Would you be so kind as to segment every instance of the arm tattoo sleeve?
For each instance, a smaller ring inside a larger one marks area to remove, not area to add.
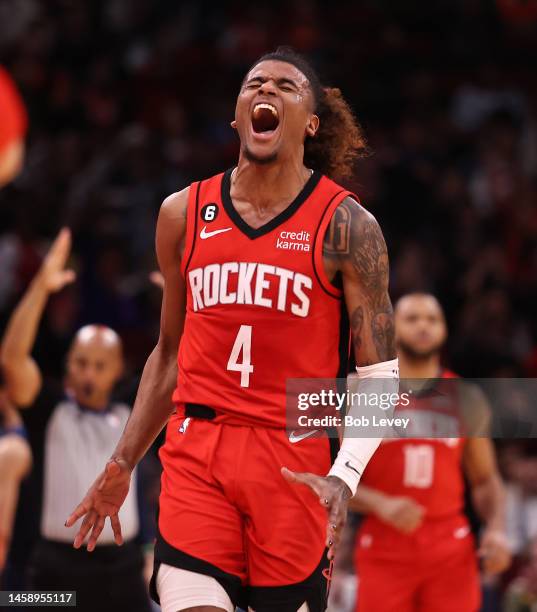
[[[351,198],[346,198],[336,210],[325,236],[323,251],[325,261],[333,268],[341,270],[344,280],[344,288],[351,326],[355,353],[359,365],[367,365],[395,358],[393,311],[388,293],[389,265],[386,245],[380,228],[374,217],[355,201]]]

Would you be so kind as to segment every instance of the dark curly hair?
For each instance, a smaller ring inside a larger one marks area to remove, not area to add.
[[[314,137],[307,137],[304,146],[304,164],[334,179],[346,178],[352,174],[355,162],[360,158],[365,157],[369,152],[364,134],[349,105],[345,100],[338,88],[323,87],[316,72],[310,63],[302,56],[289,47],[278,47],[275,51],[261,56],[251,67],[249,72],[258,64],[263,61],[272,60],[280,61],[294,65],[308,80],[313,95],[315,107],[314,111],[320,121],[319,128]]]

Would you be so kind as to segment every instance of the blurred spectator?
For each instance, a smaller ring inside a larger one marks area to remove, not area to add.
[[[21,244],[29,254],[64,221],[74,227],[81,274],[76,325],[106,316],[125,338],[146,337],[158,314],[151,302],[147,274],[153,269],[152,232],[159,201],[191,180],[228,167],[236,156],[237,141],[229,125],[238,81],[252,57],[276,45],[289,42],[312,57],[329,81],[337,82],[363,122],[374,154],[360,165],[351,184],[384,228],[391,254],[393,297],[418,288],[436,293],[445,305],[452,335],[447,350],[453,364],[462,374],[475,374],[478,361],[467,350],[491,352],[478,371],[480,376],[491,375],[506,361],[533,372],[536,351],[537,265],[537,99],[533,85],[533,58],[537,57],[537,36],[518,39],[511,28],[532,28],[532,3],[519,1],[432,3],[414,10],[414,3],[344,2],[332,5],[315,0],[295,0],[275,10],[273,6],[248,4],[241,0],[225,10],[207,2],[155,0],[68,3],[61,0],[39,4],[26,0],[17,10],[26,29],[10,40],[5,62],[26,99],[31,121],[27,167],[16,183],[0,194],[0,264],[5,263],[6,274],[0,281],[0,319],[4,319],[29,278],[21,266]],[[493,338],[484,338],[484,324],[472,327],[485,310],[485,319],[500,321]],[[144,340],[128,353],[129,369],[143,361]],[[103,289],[107,306],[92,296]],[[56,346],[56,332],[52,330],[46,342]],[[59,337],[56,354],[66,349]]]
[[[72,542],[79,525],[67,529],[64,523],[93,478],[97,467],[110,457],[130,414],[129,406],[111,400],[112,391],[123,372],[122,346],[119,337],[111,328],[100,325],[87,325],[79,330],[69,348],[64,383],[44,381],[40,369],[31,354],[38,326],[49,296],[75,280],[74,272],[65,268],[70,250],[70,233],[64,229],[53,244],[38,273],[10,318],[2,345],[1,360],[6,379],[6,393],[14,403],[26,409],[25,420],[35,457],[33,494],[40,498],[32,509],[40,521],[39,538],[32,553],[29,566],[28,587],[37,590],[75,590],[77,594],[77,608],[85,611],[127,609],[133,611],[147,612],[150,607],[143,571],[144,565],[142,551],[136,540],[140,523],[136,497],[136,486],[127,497],[121,515],[125,545],[117,547],[111,526],[103,522],[97,530],[102,533],[98,546],[73,547]],[[110,520],[119,520],[117,515]]]

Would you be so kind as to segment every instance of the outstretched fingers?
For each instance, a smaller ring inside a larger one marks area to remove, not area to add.
[[[75,509],[67,519],[65,523],[65,527],[70,527],[74,525],[78,520],[88,513],[90,507],[84,499]]]
[[[76,273],[72,270],[66,270],[62,272],[59,280],[59,284],[63,287],[68,284],[73,283],[76,279]]]
[[[50,260],[52,257],[67,257],[69,249],[71,245],[71,233],[68,227],[62,227],[55,238],[49,250],[48,256]]]
[[[77,549],[81,547],[88,533],[95,523],[97,519],[97,512],[94,510],[90,510],[86,515],[81,525],[77,534],[76,534],[73,546]]]
[[[328,517],[327,532],[326,544],[329,550],[328,553],[328,558],[333,559],[340,540],[345,523],[346,517],[346,505],[344,501],[337,498],[331,500]]]
[[[341,510],[341,504],[338,499],[333,500],[329,509],[328,520],[329,525],[334,531],[338,529],[343,524],[344,520],[343,514]]]
[[[115,543],[118,545],[123,545],[123,539],[121,530],[121,526],[118,514],[110,515],[110,520],[114,536]]]
[[[94,524],[91,533],[87,546],[87,550],[90,552],[94,551],[99,536],[104,528],[106,517],[101,515],[98,515],[97,519]]]
[[[307,486],[317,495],[321,497],[322,482],[323,480],[321,476],[306,472],[294,472],[285,467],[281,467],[281,472],[284,478],[289,482],[295,484],[301,484]]]
[[[282,476],[290,483],[308,486],[319,497],[319,502],[326,510],[328,514],[328,518],[326,536],[326,545],[328,549],[328,558],[333,559],[338,545],[345,522],[347,510],[347,500],[339,482],[339,479],[335,479],[336,483],[329,478],[306,472],[301,473],[292,471],[284,467],[281,470]]]

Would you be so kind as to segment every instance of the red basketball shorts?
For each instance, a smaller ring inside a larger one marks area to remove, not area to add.
[[[477,612],[480,608],[480,589],[478,567],[473,537],[465,517],[457,516],[451,518],[427,521],[413,534],[405,535],[378,521],[367,521],[358,532],[356,546],[356,566],[359,579],[357,602],[357,612]]]
[[[163,467],[156,550],[156,564],[162,563],[213,576],[222,584],[234,602],[245,606],[244,593],[247,585],[248,605],[257,610],[296,610],[306,600],[312,611],[323,610],[327,584],[321,573],[327,564],[325,550],[327,514],[310,488],[287,483],[281,474],[281,467],[325,475],[331,467],[331,441],[328,437],[306,438],[291,444],[284,430],[222,424],[216,419],[185,418],[173,415],[168,425],[165,443],[159,452]]]

